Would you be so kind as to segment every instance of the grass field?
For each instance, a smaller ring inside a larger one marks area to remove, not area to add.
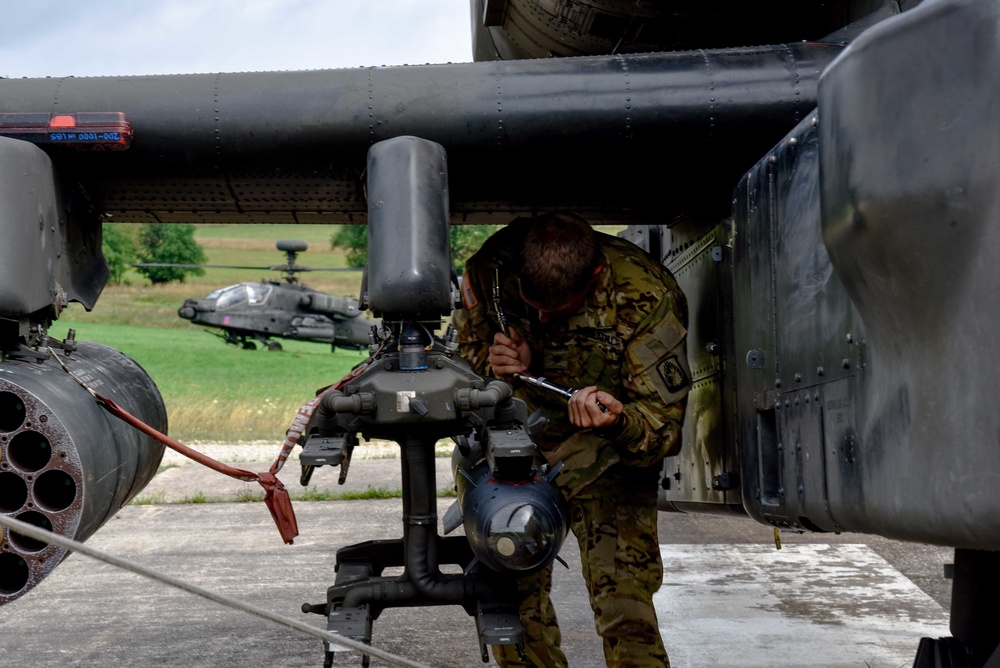
[[[95,341],[120,350],[143,366],[159,387],[167,407],[171,435],[184,442],[280,442],[300,405],[314,396],[316,390],[335,382],[365,357],[357,351],[331,351],[327,344],[281,340],[284,351],[246,350],[225,344],[222,339],[176,315],[185,298],[200,298],[219,287],[243,281],[258,281],[262,278],[280,279],[280,274],[263,270],[206,269],[204,276],[190,277],[184,282],[151,287],[142,276],[130,271],[125,285],[107,285],[92,313],[73,303],[49,331],[53,337],[62,339],[70,327],[76,329],[78,340]],[[267,267],[285,263],[285,255],[275,249],[275,240],[289,238],[307,240],[310,250],[300,254],[297,262],[306,266],[344,267],[344,253],[331,250],[329,240],[336,226],[278,225],[198,225],[195,238],[205,250],[209,263]],[[306,284],[334,294],[357,297],[361,272],[313,272],[304,274]]]
[[[171,435],[184,442],[218,441],[231,443],[257,441],[280,442],[300,406],[314,396],[317,390],[337,381],[365,357],[357,351],[330,351],[327,345],[283,340],[284,351],[246,350],[225,344],[218,338],[195,328],[190,331],[113,324],[87,323],[60,320],[50,329],[50,335],[62,339],[71,326],[77,330],[77,339],[102,343],[121,351],[139,363],[157,383],[167,407]]]

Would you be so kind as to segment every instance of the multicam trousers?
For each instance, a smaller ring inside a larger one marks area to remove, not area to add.
[[[568,502],[572,530],[580,546],[583,576],[587,585],[598,634],[602,637],[606,663],[609,668],[669,666],[669,661],[660,635],[652,597],[662,583],[663,571],[658,542],[656,505],[658,470],[630,468],[618,464]],[[527,662],[521,660],[513,646],[493,646],[494,657],[502,667],[564,667],[568,665],[560,646],[561,635],[550,595],[552,565],[537,574],[523,579],[518,584],[523,597],[519,612],[528,638],[526,645]]]

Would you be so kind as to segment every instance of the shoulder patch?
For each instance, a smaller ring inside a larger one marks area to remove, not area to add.
[[[462,297],[466,308],[471,309],[477,305],[478,301],[470,281],[465,276],[462,281]]]
[[[677,393],[689,384],[684,367],[680,362],[676,355],[671,355],[660,362],[657,366],[657,371],[668,390],[672,393]]]
[[[649,330],[628,344],[626,351],[626,357],[629,367],[629,373],[640,393],[650,397],[658,396],[663,403],[669,405],[681,399],[689,390],[692,381],[686,354],[686,330],[673,312],[669,312]]]

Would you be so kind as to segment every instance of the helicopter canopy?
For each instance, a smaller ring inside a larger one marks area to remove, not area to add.
[[[222,288],[209,294],[206,299],[216,299],[216,309],[225,309],[240,305],[247,304],[253,306],[265,303],[272,290],[272,286],[264,284],[238,284]]]

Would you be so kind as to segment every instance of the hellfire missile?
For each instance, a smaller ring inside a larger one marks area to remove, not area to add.
[[[558,469],[553,469],[544,474],[529,456],[522,460],[522,470],[509,466],[499,448],[493,447],[494,457],[488,457],[480,447],[473,447],[468,455],[462,454],[462,448],[456,447],[451,460],[459,499],[445,517],[445,531],[457,527],[460,515],[470,547],[481,562],[496,572],[518,575],[528,574],[547,566],[557,555],[568,532],[568,518],[563,498],[551,481]],[[492,430],[506,432],[501,435],[505,439],[515,435],[528,440],[523,431]],[[533,445],[528,441],[524,453],[534,453]]]

